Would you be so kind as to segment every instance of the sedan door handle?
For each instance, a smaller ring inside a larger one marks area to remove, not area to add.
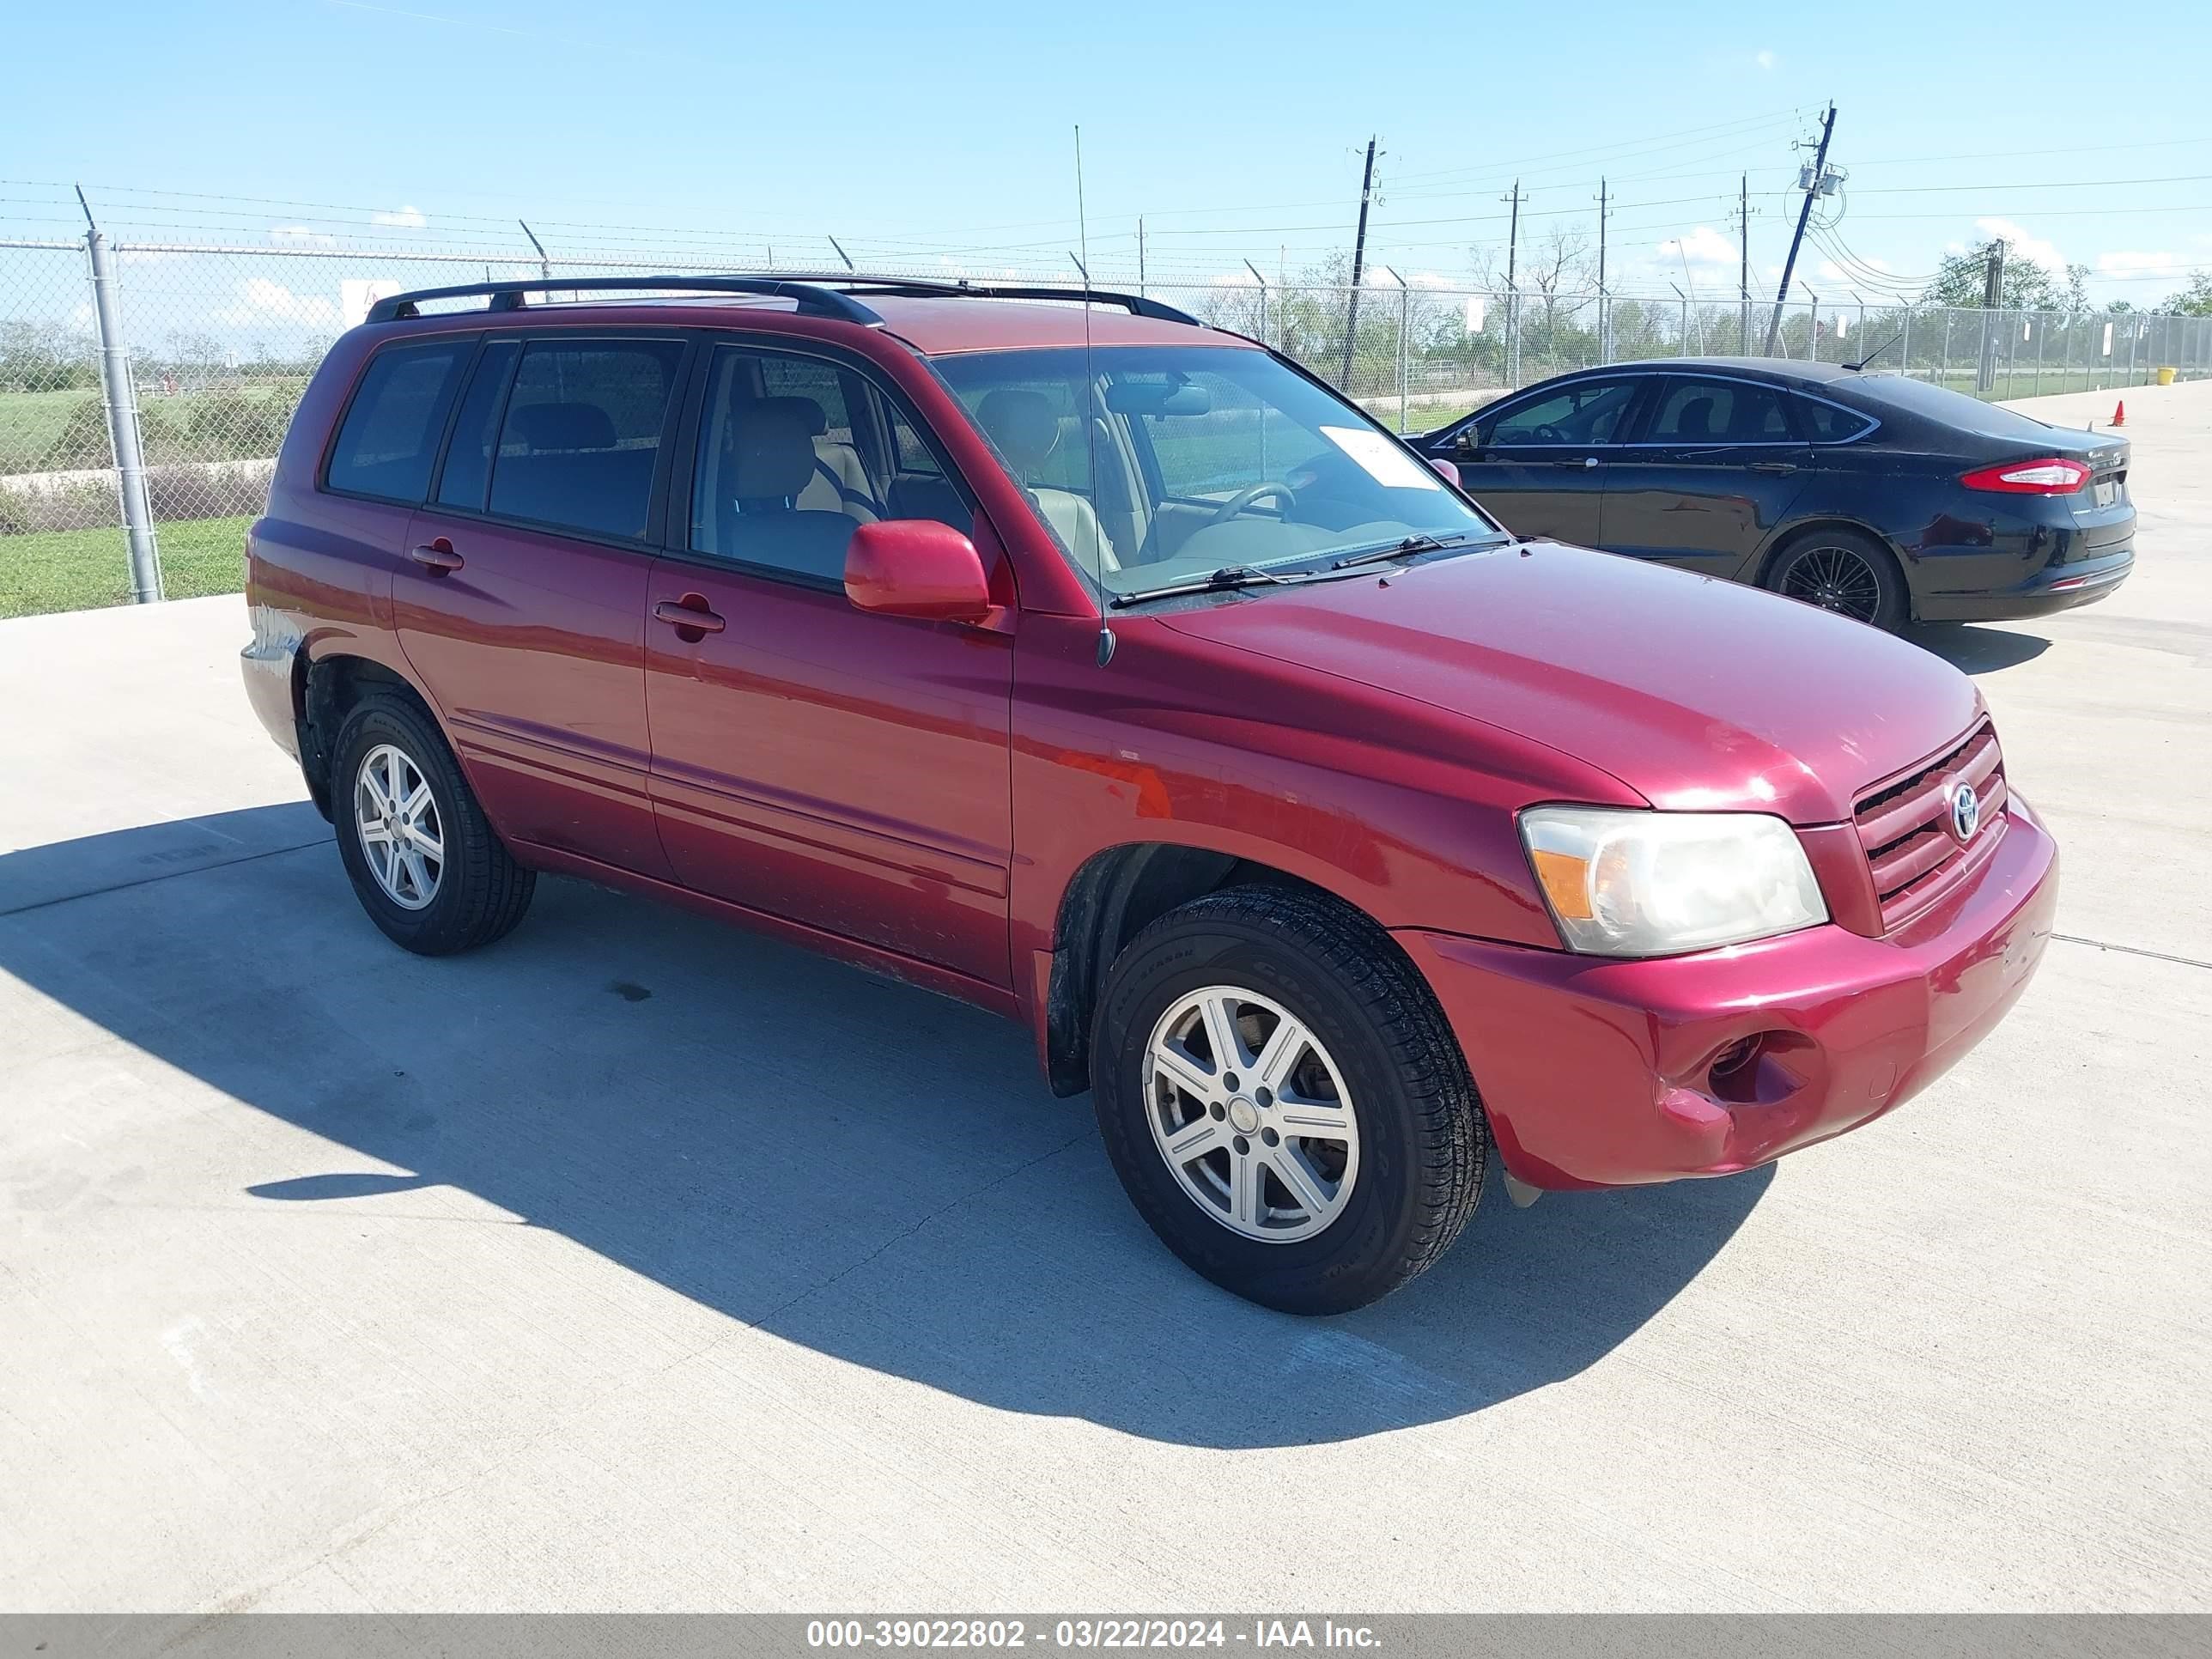
[[[707,608],[704,599],[688,595],[685,602],[662,601],[656,604],[653,613],[656,620],[677,627],[680,631],[697,635],[720,633],[726,627],[725,618]]]
[[[1786,475],[1793,473],[1799,469],[1797,464],[1784,461],[1760,461],[1748,464],[1747,470],[1753,472],[1771,475]]]
[[[424,567],[433,574],[440,575],[463,568],[464,561],[447,538],[438,537],[427,544],[416,545],[410,549],[409,556],[416,563]]]

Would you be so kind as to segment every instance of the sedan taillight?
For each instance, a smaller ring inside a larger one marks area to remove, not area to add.
[[[2080,489],[2091,476],[2089,468],[2080,462],[2062,457],[2003,464],[1964,473],[1959,482],[1970,489],[1993,492],[2047,495],[2067,495]]]

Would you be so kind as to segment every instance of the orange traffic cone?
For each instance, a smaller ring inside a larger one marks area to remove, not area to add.
[[[2114,428],[2119,428],[2124,425],[2124,402],[2117,402],[2115,413],[2110,424]]]

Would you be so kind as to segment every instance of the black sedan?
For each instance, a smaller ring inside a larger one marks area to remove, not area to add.
[[[2136,514],[2125,485],[2130,447],[2121,435],[2060,428],[1899,374],[1771,359],[1677,359],[1607,366],[1544,380],[1413,441],[1428,454],[1455,463],[1468,490],[1512,529],[1758,585],[1887,628],[1912,620],[1988,620],[2033,617],[2092,601],[2114,591],[2132,568]]]

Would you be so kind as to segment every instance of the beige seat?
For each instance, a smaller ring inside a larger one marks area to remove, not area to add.
[[[1121,566],[1090,501],[1080,494],[1031,482],[1056,449],[1062,434],[1060,421],[1048,398],[1026,388],[1001,387],[987,393],[977,407],[976,418],[1038,507],[1041,514],[1079,566],[1085,569],[1118,570]]]
[[[793,505],[804,511],[843,512],[860,523],[875,523],[883,516],[872,494],[866,469],[853,445],[828,438],[827,414],[814,398],[802,395],[784,395],[757,399],[761,406],[779,406],[805,426],[816,455],[815,471]]]

